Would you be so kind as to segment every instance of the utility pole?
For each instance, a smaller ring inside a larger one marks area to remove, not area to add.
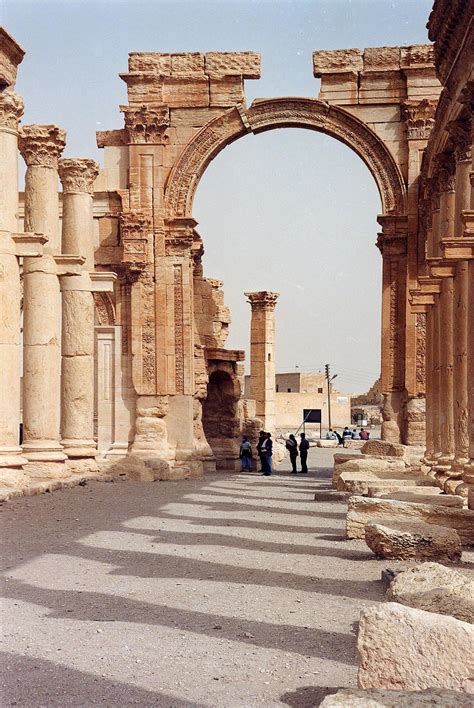
[[[330,371],[330,365],[325,363],[325,374],[327,382],[328,409],[328,427],[332,429],[331,414],[331,404],[330,385],[333,380],[338,376],[335,373],[331,378]]]

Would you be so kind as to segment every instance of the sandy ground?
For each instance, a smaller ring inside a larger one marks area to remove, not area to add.
[[[357,661],[355,643],[359,609],[384,600],[380,570],[390,564],[374,560],[363,541],[343,541],[345,506],[341,503],[319,503],[311,499],[314,489],[327,487],[333,451],[314,449],[310,456],[310,475],[291,476],[283,470],[269,479],[256,474],[218,474],[199,480],[159,483],[97,483],[36,497],[16,499],[2,506],[3,570],[3,615],[2,706],[313,706],[336,687],[355,685]]]

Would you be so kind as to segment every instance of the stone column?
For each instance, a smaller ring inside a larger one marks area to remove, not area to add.
[[[64,451],[70,459],[78,462],[72,467],[76,471],[96,467],[97,444],[94,438],[94,305],[90,272],[94,266],[92,195],[94,182],[99,172],[97,164],[91,159],[64,159],[59,161],[59,173],[63,189],[62,252],[78,254],[84,258],[81,275],[64,275],[61,279],[62,300],[61,433]]]
[[[0,485],[7,487],[20,486],[27,478],[21,467],[28,462],[21,454],[19,443],[20,415],[20,337],[21,321],[20,316],[21,294],[18,255],[38,255],[41,250],[40,242],[36,246],[36,250],[24,250],[24,242],[28,235],[15,234],[18,230],[18,122],[23,112],[23,100],[9,89],[0,93],[0,295],[2,314],[0,318],[0,355],[2,379],[0,401]]]
[[[433,463],[434,447],[434,422],[433,399],[433,370],[434,366],[433,357],[433,339],[434,329],[433,318],[434,320],[433,306],[426,306],[426,357],[425,361],[426,381],[426,447],[423,462],[430,467]]]
[[[264,291],[244,293],[251,306],[251,344],[250,367],[250,397],[256,401],[256,414],[263,422],[265,430],[274,432],[275,428],[276,414],[275,361],[275,319],[274,312],[279,293]]]
[[[57,268],[55,256],[60,253],[58,183],[58,159],[65,145],[65,132],[54,125],[32,125],[23,127],[20,136],[20,149],[27,166],[25,185],[25,230],[41,232],[49,239],[44,249],[44,255],[36,259],[24,258],[24,346],[23,413],[24,429],[23,452],[30,462],[27,470],[35,477],[67,476],[68,472],[63,464],[66,457],[60,444],[60,338],[61,301]]]

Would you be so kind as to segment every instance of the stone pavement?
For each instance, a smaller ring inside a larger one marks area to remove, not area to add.
[[[190,706],[317,705],[330,687],[355,686],[356,670],[355,632],[360,609],[383,600],[380,572],[387,563],[376,561],[363,541],[344,542],[345,504],[313,502],[314,489],[329,485],[332,450],[310,450],[310,475],[294,477],[283,471],[268,479],[256,474],[217,474],[198,480],[158,483],[96,483],[35,497],[15,499],[1,507],[4,588],[3,613],[4,643],[2,667],[3,705],[42,706]]]

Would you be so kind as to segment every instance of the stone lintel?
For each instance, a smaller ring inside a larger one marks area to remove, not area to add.
[[[58,276],[63,276],[82,275],[82,266],[85,262],[85,257],[75,254],[60,254],[60,255],[53,256],[57,266],[57,272]]]
[[[113,292],[114,288],[114,283],[117,279],[117,274],[112,272],[104,271],[94,271],[89,274],[92,282],[92,292]]]
[[[43,255],[43,245],[48,242],[48,238],[42,234],[38,234],[28,232],[26,233],[10,234],[15,244],[15,255],[19,257],[38,257]]]
[[[444,258],[450,261],[470,260],[474,258],[474,235],[469,235],[461,238],[449,239],[441,239],[441,247]]]
[[[17,75],[17,68],[24,58],[25,52],[22,48],[8,32],[2,27],[0,27],[0,89],[2,90],[9,86],[14,86]]]
[[[433,293],[425,293],[419,290],[410,290],[410,300],[412,312],[417,313],[421,312],[422,313],[427,311],[427,307],[435,304],[435,297]]]
[[[470,237],[474,236],[474,210],[465,210],[461,212],[461,220],[464,228],[463,231],[463,237]],[[474,175],[474,173],[471,173],[471,182]]]
[[[245,352],[241,350],[230,350],[223,348],[211,348],[205,347],[204,350],[205,356],[208,361],[225,361],[240,362],[245,360]]]
[[[128,131],[124,129],[117,129],[113,130],[101,131],[96,131],[96,140],[98,148],[121,146],[125,146],[129,144]]]

